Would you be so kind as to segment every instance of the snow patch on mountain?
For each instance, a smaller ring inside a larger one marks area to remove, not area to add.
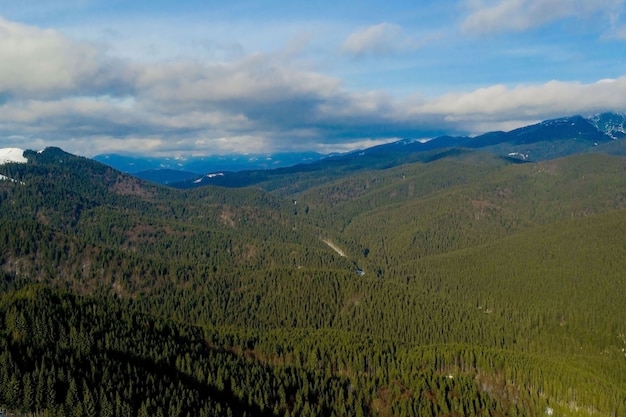
[[[21,181],[18,181],[14,179],[1,174],[0,175],[0,181],[9,181],[13,183],[18,183],[22,185],[25,185],[25,183]]]
[[[591,116],[588,120],[599,130],[615,140],[618,139],[626,138],[626,114],[622,113],[603,113],[597,115]]]
[[[0,165],[8,163],[26,163],[29,161],[23,155],[25,150],[18,148],[2,148],[0,151]]]
[[[207,174],[193,181],[193,183],[198,184],[202,183],[205,178],[207,178],[211,179],[217,177],[223,177],[224,175],[224,173],[220,173],[222,172],[218,173],[213,173]]]
[[[507,154],[509,155],[507,156],[512,157],[518,157],[524,160],[528,159],[529,153],[525,154],[518,152],[511,152]]]
[[[564,117],[553,119],[545,120],[539,123],[539,125],[544,126],[554,127],[570,125],[571,126],[576,126],[577,122],[581,121],[583,118],[574,116],[572,117]]]

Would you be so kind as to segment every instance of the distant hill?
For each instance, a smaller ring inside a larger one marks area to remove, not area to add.
[[[178,183],[196,179],[202,176],[197,173],[182,170],[164,169],[149,169],[151,170],[136,172],[132,174],[136,177],[147,181],[167,185],[171,183]]]

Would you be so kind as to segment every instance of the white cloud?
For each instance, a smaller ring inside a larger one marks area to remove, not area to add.
[[[78,93],[84,89],[95,91],[99,90],[113,92],[126,89],[132,74],[122,63],[110,60],[97,48],[90,44],[73,41],[54,30],[38,28],[8,21],[0,17],[0,90],[0,94],[7,93],[18,95],[42,96],[64,92]]]
[[[369,53],[380,54],[388,53],[394,50],[396,46],[394,44],[400,35],[402,31],[400,26],[388,23],[381,23],[376,25],[360,29],[349,35],[343,44],[343,50],[354,55],[361,55]]]
[[[585,84],[577,82],[568,82],[552,81],[544,84],[532,85],[522,85],[510,88],[500,84],[465,93],[448,94],[427,102],[414,105],[411,114],[439,114],[444,116],[446,121],[457,125],[471,131],[484,131],[487,126],[505,125],[512,126],[511,122],[519,121],[520,125],[527,121],[576,114],[585,115],[610,110],[626,110],[626,76],[618,79],[606,79],[593,83]]]
[[[242,149],[246,149],[246,153],[264,153],[271,145],[271,139],[267,138],[261,131],[254,134],[242,135],[231,135],[219,137],[210,136],[205,138],[200,138],[195,141],[195,145],[201,148],[213,147],[219,149],[219,153],[229,154],[230,153],[241,153]]]
[[[336,152],[342,153],[360,149],[365,149],[376,146],[397,141],[401,139],[397,137],[391,137],[387,138],[362,138],[338,144],[336,143],[332,143],[328,144],[320,143],[316,150],[318,152],[326,154]]]
[[[207,64],[192,62],[184,62],[157,64],[144,67],[137,84],[140,93],[160,102],[193,105],[200,103],[214,103],[248,99],[260,102],[272,102],[291,99],[295,96],[302,95],[324,96],[330,93],[338,87],[339,81],[330,77],[309,71],[297,69],[281,63],[270,54],[256,54],[231,63]]]
[[[170,156],[175,149],[168,149],[168,142],[161,137],[145,135],[135,136],[129,136],[121,138],[107,135],[94,135],[87,138],[68,138],[55,140],[55,146],[58,146],[65,150],[82,155],[93,156],[98,154],[124,152],[146,155],[158,154],[164,151]],[[48,140],[42,142],[47,144],[41,147],[49,146]]]
[[[9,91],[13,92],[21,90],[31,91],[35,90],[55,90],[72,88],[75,82],[75,73],[74,66],[67,62],[69,54],[72,50],[70,43],[55,31],[49,30],[42,30],[10,22],[0,18],[0,61],[4,64],[0,65],[0,91]]]
[[[510,31],[521,31],[540,26],[550,22],[570,17],[584,18],[594,14],[601,13],[610,24],[614,24],[618,20],[625,2],[624,0],[494,0],[467,0],[469,14],[463,22],[462,27],[466,32],[483,34],[488,33]]]
[[[375,25],[359,29],[348,36],[342,44],[342,51],[348,54],[359,57],[367,55],[376,55],[374,56],[388,55],[407,50],[413,50],[419,48],[423,42],[408,36],[400,26],[393,24],[384,22]]]

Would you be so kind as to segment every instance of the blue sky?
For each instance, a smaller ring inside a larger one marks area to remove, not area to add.
[[[345,151],[401,139],[424,139],[443,134],[478,134],[493,130],[506,130],[553,117],[626,110],[626,0],[480,0],[333,2],[324,0],[303,2],[269,1],[188,1],[46,0],[34,1],[0,0],[0,147],[41,148],[52,145],[85,156],[111,152],[157,155],[199,155],[311,150],[322,152]]]

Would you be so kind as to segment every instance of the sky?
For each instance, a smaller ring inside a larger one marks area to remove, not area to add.
[[[105,153],[172,156],[313,151],[324,153],[350,151],[401,139],[424,140],[445,134],[474,135],[496,130],[508,130],[547,119],[578,114],[586,116],[606,111],[626,112],[626,0],[451,0],[342,2],[323,0],[296,1],[128,0],[0,0],[0,146],[39,150],[51,145],[87,157]]]

